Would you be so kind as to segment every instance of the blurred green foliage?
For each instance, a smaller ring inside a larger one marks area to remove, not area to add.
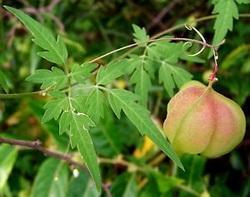
[[[0,196],[75,196],[122,196],[126,197],[139,196],[145,197],[156,196],[175,196],[230,197],[239,196],[246,197],[250,195],[250,136],[249,131],[250,123],[250,38],[249,17],[239,17],[239,20],[234,20],[232,31],[227,32],[226,43],[219,48],[219,81],[215,86],[216,90],[240,103],[247,118],[247,131],[243,142],[232,152],[220,158],[208,160],[200,156],[184,155],[181,159],[186,169],[185,173],[179,169],[163,155],[159,151],[155,146],[140,136],[124,115],[118,121],[109,110],[105,110],[105,118],[100,120],[100,124],[90,131],[100,161],[103,184],[102,194],[98,193],[88,173],[79,169],[79,174],[74,174],[75,169],[58,160],[48,158],[36,151],[17,148],[4,144],[0,145]],[[69,63],[83,62],[115,49],[133,42],[133,23],[145,28],[149,35],[153,35],[166,29],[191,21],[209,42],[213,42],[214,28],[213,30],[214,18],[197,23],[196,19],[204,16],[211,15],[215,1],[180,1],[161,0],[151,1],[142,0],[136,1],[114,0],[110,1],[78,0],[54,1],[45,0],[37,1],[30,0],[18,1],[4,0],[0,3],[24,10],[53,31],[60,34],[68,49],[70,56]],[[35,55],[40,50],[31,40],[31,36],[14,16],[0,8],[0,87],[2,93],[20,93],[38,90],[39,86],[28,83],[25,78],[34,73],[37,68],[43,69],[50,68],[52,64]],[[67,152],[67,135],[58,136],[59,127],[57,121],[51,120],[45,124],[41,124],[46,98],[37,95],[32,97],[21,97],[15,100],[0,100],[0,136],[31,140],[40,139],[49,148]],[[149,84],[149,107],[160,126],[166,115],[166,107],[171,95],[164,91],[164,78],[163,84],[156,86]],[[205,50],[195,61],[183,61],[184,67],[192,74],[195,79],[207,81],[207,74],[212,68],[209,58],[209,50]],[[238,8],[239,13],[250,13],[250,8],[247,0],[236,0]],[[186,30],[183,26],[170,34],[193,39],[194,33]],[[130,88],[132,82],[126,79],[116,81],[115,85],[120,88]],[[116,53],[105,59],[99,60],[99,64],[106,64],[124,53]],[[75,152],[71,152],[78,161],[80,155]],[[197,46],[192,46],[190,51],[196,51]],[[147,35],[140,33],[144,39],[148,39]],[[177,92],[175,88],[170,87],[171,91]],[[120,162],[121,158],[129,163]]]

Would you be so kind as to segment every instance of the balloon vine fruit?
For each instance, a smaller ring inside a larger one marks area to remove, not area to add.
[[[229,152],[242,141],[245,133],[246,122],[244,113],[243,112],[238,104],[213,90],[211,81],[207,87],[198,81],[191,81],[184,85],[181,89],[170,101],[168,105],[168,114],[164,124],[164,131],[177,153],[201,154],[211,158],[218,157]]]

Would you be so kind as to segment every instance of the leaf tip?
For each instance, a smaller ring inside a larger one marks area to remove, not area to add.
[[[13,13],[14,9],[15,11],[16,9],[10,6],[5,5],[1,6],[8,11],[12,13]]]

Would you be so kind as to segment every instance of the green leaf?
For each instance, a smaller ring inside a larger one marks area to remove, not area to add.
[[[119,154],[120,153],[123,146],[123,141],[122,143],[123,137],[124,137],[125,137],[127,141],[128,137],[128,133],[126,132],[125,136],[121,135],[121,128],[117,126],[121,126],[122,125],[117,125],[114,119],[112,112],[109,110],[105,110],[104,114],[105,118],[101,120],[99,125],[91,130],[90,132],[93,139],[94,144],[96,148],[98,155],[101,155],[107,157],[114,157],[114,156]],[[126,128],[127,132],[127,126]]]
[[[218,0],[215,2],[215,6],[213,12],[214,14],[218,14],[218,15],[215,22],[214,27],[215,32],[213,40],[213,44],[219,44],[225,37],[229,29],[231,32],[233,28],[233,18],[238,19],[239,15],[237,6],[234,0]]]
[[[134,31],[133,35],[134,37],[134,41],[139,45],[146,46],[150,39],[149,36],[148,36],[146,31],[145,28],[141,28],[138,26],[134,24],[132,26]]]
[[[220,66],[221,69],[229,69],[234,66],[236,66],[238,67],[240,60],[241,59],[245,59],[244,56],[248,56],[250,48],[250,44],[242,44],[227,54],[227,55],[223,60]],[[248,59],[247,59],[243,62],[247,63]],[[242,67],[243,69],[243,66]]]
[[[145,107],[148,99],[148,93],[151,86],[152,86],[149,74],[144,70],[143,65],[138,65],[130,80],[133,83],[131,84],[135,84],[135,93],[141,96],[141,105],[142,103]]]
[[[153,80],[155,76],[155,72],[157,69],[157,64],[155,64],[155,62],[148,58],[146,54],[144,54],[140,56],[135,55],[131,56],[130,57],[127,61],[130,66],[129,70],[128,71],[130,75],[133,71],[133,73],[130,79],[130,83],[135,84],[135,93],[141,97],[141,100],[139,101],[142,105],[146,106],[146,105],[148,98],[148,93],[152,85],[151,81],[151,77]]]
[[[87,80],[85,79],[90,76],[92,71],[96,68],[96,64],[86,63],[80,65],[78,64],[74,64],[72,67],[70,75],[73,79],[74,80],[79,83],[83,83]]]
[[[109,94],[109,96],[113,99],[109,99],[109,103],[111,107],[116,114],[119,114],[121,109],[123,110],[125,114],[128,118],[135,126],[142,135],[146,134],[158,147],[174,161],[175,161],[178,166],[183,169],[183,167],[178,157],[171,147],[169,143],[153,122],[150,117],[150,115],[148,111],[143,107],[135,102],[136,100],[136,96],[135,96],[130,92],[125,90],[115,89],[109,89],[111,90],[107,90]],[[115,102],[115,104],[113,103],[111,102]]]
[[[86,174],[82,172],[80,172],[78,177],[74,177],[73,175],[68,186],[67,195],[65,196],[70,197],[96,197],[100,196],[100,192],[98,192],[91,178]]]
[[[148,51],[148,56],[150,59],[154,59],[160,62],[162,61],[170,63],[177,63],[179,58],[182,56],[184,52],[183,43],[170,43],[166,41],[159,41],[154,43],[153,43],[149,46]]]
[[[121,103],[120,105],[120,100],[116,98],[116,97],[112,95],[114,94],[108,94],[108,100],[111,107],[111,108],[115,114],[118,118],[119,119],[120,119],[120,115],[122,107]],[[117,94],[118,97],[123,97],[121,98],[125,97],[124,98],[126,97],[127,101],[130,102],[138,101],[139,99],[139,97],[131,92],[127,91],[128,90],[117,89],[113,89],[111,93]]]
[[[66,96],[62,98],[58,98],[48,101],[44,106],[44,107],[46,110],[42,118],[42,123],[44,123],[54,118],[56,120],[58,119],[63,110],[67,110],[69,108],[69,104],[68,99]]]
[[[169,191],[176,186],[179,185],[185,181],[181,179],[174,176],[169,176],[162,174],[159,172],[152,172],[152,173],[154,176],[156,180],[159,190],[161,193],[165,193]]]
[[[88,130],[95,125],[93,121],[85,114],[81,113],[76,113],[72,111],[65,111],[62,115],[63,120],[60,119],[59,124],[60,129],[60,133],[64,133],[65,131],[69,135],[72,148],[78,147],[77,148],[83,158],[85,164],[94,180],[98,190],[99,192],[101,189],[101,178],[95,150],[91,137]],[[68,121],[67,123],[63,122],[64,119],[65,121],[65,116]]]
[[[161,194],[157,186],[157,183],[155,179],[152,175],[151,175],[147,177],[148,179],[148,181],[146,185],[140,190],[140,194],[139,197],[148,197],[157,196],[161,196],[161,197],[165,195],[161,195]],[[171,196],[170,194],[169,197]]]
[[[26,78],[27,81],[35,83],[41,83],[41,89],[45,89],[54,87],[54,89],[60,89],[64,87],[67,83],[68,78],[62,70],[56,67],[52,67],[52,69],[51,70],[43,69],[39,69],[35,71],[35,73]]]
[[[171,64],[164,62],[163,61],[159,70],[159,82],[164,84],[164,87],[171,98],[173,96],[175,87],[176,87],[180,88],[183,84],[192,79],[192,75],[183,69],[179,67],[171,65]]]
[[[159,82],[164,84],[164,87],[169,95],[172,97],[174,93],[174,89],[177,87],[181,87],[181,86],[192,78],[192,75],[183,69],[179,67],[175,66],[178,62],[179,59],[182,59],[187,57],[186,52],[183,46],[183,43],[172,43],[159,41],[151,44],[148,49],[148,58],[155,62],[159,67]]]
[[[129,182],[130,179],[131,181],[131,174],[127,172],[124,172],[115,179],[111,186],[111,193],[113,197],[121,197],[124,193]]]
[[[51,32],[50,30],[49,30],[38,22],[20,10],[8,6],[4,6],[7,10],[16,16],[26,27],[30,32],[34,38],[33,41],[45,51],[39,52],[38,51],[38,55],[51,62],[55,63],[59,65],[61,64],[65,64],[68,55],[66,47],[60,36],[57,37],[57,41]]]
[[[65,112],[64,111],[60,117],[59,122],[59,135],[61,135],[66,132],[67,133],[69,133],[68,128],[69,124],[71,120],[71,117],[70,112],[66,111]]]
[[[0,70],[0,85],[3,89],[4,91],[8,93],[9,89],[11,89],[13,86],[10,81],[8,77]]]
[[[236,0],[237,3],[242,4],[250,4],[250,0]]]
[[[202,192],[204,189],[206,184],[204,180],[203,175],[205,164],[205,158],[201,156],[197,155],[185,155],[181,157],[181,158],[183,162],[184,166],[186,166],[185,173],[183,173],[183,171],[178,170],[177,173],[180,178],[184,179],[187,184],[188,185],[194,189],[200,192]]]
[[[97,75],[96,80],[98,85],[106,85],[110,83],[117,78],[123,75],[125,71],[127,65],[127,61],[121,61],[123,60],[119,61],[112,62],[105,66],[105,67],[103,66],[99,69]]]
[[[11,172],[17,157],[17,152],[16,148],[13,147],[9,145],[5,144],[4,144],[0,146],[0,191],[2,190]]]
[[[137,187],[135,179],[135,174],[132,174],[127,184],[124,192],[122,196],[123,197],[137,197]]]
[[[44,130],[52,137],[54,143],[58,150],[59,151],[65,151],[67,150],[69,138],[66,135],[62,136],[58,135],[58,121],[53,120],[41,125]],[[28,107],[30,108],[32,115],[34,115],[39,121],[39,119],[41,120],[44,114],[45,110],[43,109],[44,103],[44,101],[35,99],[29,99],[28,103]]]
[[[66,197],[65,193],[66,191],[68,179],[68,172],[66,164],[65,164],[58,160],[51,158],[48,159],[44,161],[40,167],[33,186],[32,189],[31,193],[31,197],[55,197],[53,196],[62,197]]]
[[[99,89],[95,88],[89,94],[85,103],[87,109],[87,113],[93,121],[94,120],[97,124],[99,121],[99,119],[104,117],[104,97],[103,93]]]

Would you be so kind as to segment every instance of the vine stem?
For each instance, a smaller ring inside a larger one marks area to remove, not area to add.
[[[209,48],[214,48],[214,46],[205,42],[198,40],[188,38],[176,37],[168,37],[170,38],[165,38],[151,39],[147,42],[143,42],[140,44],[150,43],[158,41],[182,41],[196,43]],[[125,46],[109,52],[102,55],[90,61],[89,62],[89,63],[93,63],[108,56],[123,50],[138,46],[138,44],[136,43],[132,43],[132,44]]]
[[[153,36],[151,37],[153,38],[157,38],[162,36],[168,33],[184,27],[185,27],[186,24],[189,24],[193,22],[193,23],[197,23],[213,19],[214,19],[219,15],[211,15],[207,16],[195,19],[192,21],[188,23],[186,22],[175,26],[171,28],[165,30],[156,34]],[[239,14],[239,17],[242,18],[246,18],[250,17],[250,14],[246,13],[242,14]]]
[[[118,52],[123,50],[131,48],[137,46],[137,44],[135,43],[128,45],[114,50],[104,54],[90,61],[89,62],[89,63],[93,63],[103,58]]]

